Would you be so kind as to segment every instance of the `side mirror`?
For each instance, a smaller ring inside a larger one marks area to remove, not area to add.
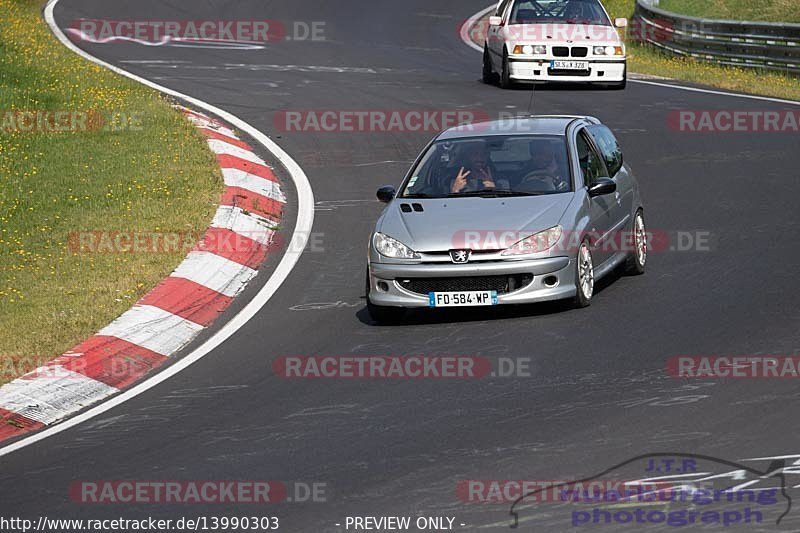
[[[502,17],[498,16],[490,16],[489,19],[489,25],[492,26],[502,26]]]
[[[626,18],[616,18],[614,22],[616,28],[624,28],[628,26],[628,19]]]
[[[589,187],[588,191],[589,197],[595,197],[609,194],[614,193],[617,189],[617,185],[612,179],[608,178],[599,178],[594,184]]]
[[[383,186],[377,190],[377,198],[380,202],[385,203],[389,203],[395,198],[396,194],[396,190],[393,186],[389,185],[390,186]]]

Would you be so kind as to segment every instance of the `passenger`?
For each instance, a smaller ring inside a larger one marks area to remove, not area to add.
[[[481,142],[470,142],[465,148],[465,153],[463,159],[463,164],[454,178],[452,178],[450,185],[450,193],[455,194],[496,188],[496,186],[488,153],[485,144]]]

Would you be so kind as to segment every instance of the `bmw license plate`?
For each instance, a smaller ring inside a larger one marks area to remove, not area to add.
[[[476,306],[489,306],[498,304],[497,291],[458,291],[456,292],[429,292],[429,303],[430,307],[453,307]]]
[[[589,65],[587,61],[580,61],[558,60],[553,60],[550,65],[552,70],[582,70],[584,71],[589,70]]]

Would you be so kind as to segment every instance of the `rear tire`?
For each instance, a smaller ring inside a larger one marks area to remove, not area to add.
[[[590,306],[594,291],[594,276],[593,261],[589,245],[588,240],[581,243],[576,256],[576,277],[575,281],[576,289],[576,295],[573,301],[574,308],[584,308]]]
[[[643,216],[643,212],[640,208],[634,217],[632,228],[632,242],[634,249],[627,257],[624,268],[625,275],[641,275],[645,273],[648,252],[647,245],[647,234]]]
[[[488,84],[493,84],[497,83],[498,75],[494,72],[492,67],[490,53],[487,46],[485,44],[483,55],[483,64],[482,79],[483,83]]]
[[[399,322],[403,317],[405,313],[405,308],[381,306],[373,304],[370,299],[371,284],[370,283],[369,270],[368,268],[366,278],[366,292],[367,308],[370,315],[374,322],[378,324],[393,324]]]

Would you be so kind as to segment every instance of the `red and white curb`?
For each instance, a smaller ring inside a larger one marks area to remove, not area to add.
[[[132,385],[183,348],[214,321],[257,274],[257,269],[269,253],[286,201],[273,169],[229,128],[215,119],[187,108],[178,107],[204,134],[222,169],[225,186],[220,205],[204,237],[172,274],[147,294],[134,306],[92,337],[56,359],[0,388],[0,442],[53,424]]]

